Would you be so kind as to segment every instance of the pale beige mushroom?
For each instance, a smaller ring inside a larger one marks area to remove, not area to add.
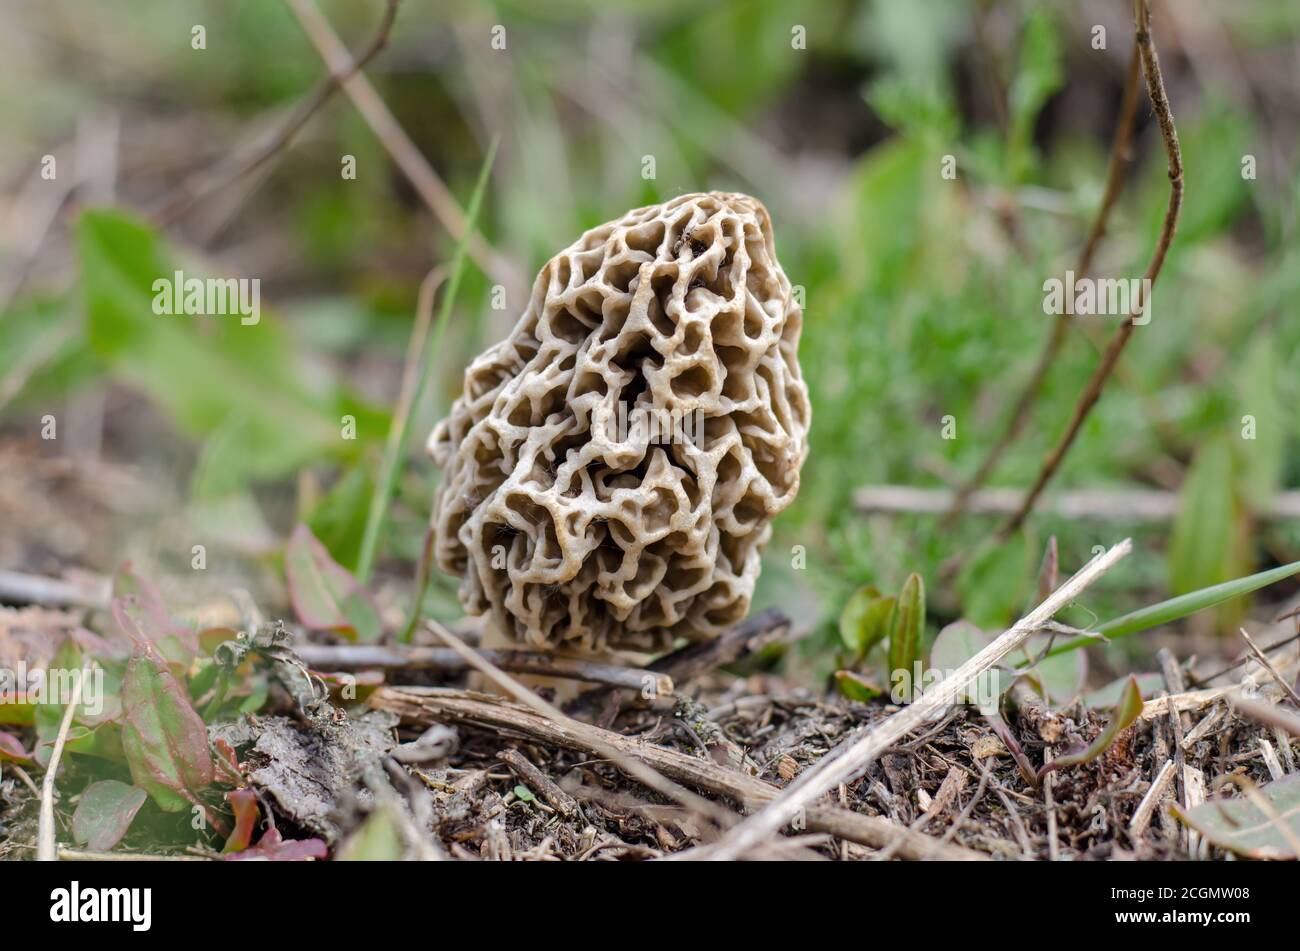
[[[460,600],[469,614],[490,614],[486,643],[592,654],[618,649],[662,651],[676,639],[706,640],[746,615],[760,568],[760,551],[771,535],[770,520],[793,501],[808,448],[809,398],[797,358],[802,312],[775,254],[770,218],[762,203],[746,195],[714,192],[688,195],[632,212],[591,230],[547,263],[536,279],[527,308],[508,338],[476,358],[465,372],[463,393],[430,437],[428,450],[444,472],[432,512],[437,565],[461,579]]]

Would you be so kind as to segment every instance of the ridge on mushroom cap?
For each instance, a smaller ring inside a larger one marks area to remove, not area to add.
[[[463,392],[429,438],[429,452],[444,472],[432,513],[436,564],[461,578],[460,601],[469,614],[489,613],[510,639],[535,647],[665,649],[675,638],[706,639],[745,616],[759,572],[761,549],[771,535],[770,520],[793,500],[806,454],[810,407],[797,356],[802,314],[775,254],[770,217],[760,201],[742,194],[712,192],[684,195],[593,228],[549,261],[538,274],[526,310],[508,337],[476,358],[465,371]]]

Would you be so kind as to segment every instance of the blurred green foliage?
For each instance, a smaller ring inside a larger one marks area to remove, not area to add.
[[[1063,521],[1046,515],[1001,547],[985,542],[994,523],[976,515],[941,533],[931,515],[867,516],[854,512],[853,491],[864,484],[954,485],[974,470],[1010,412],[1051,325],[1042,310],[1042,281],[1072,268],[1099,199],[1130,40],[1123,8],[1110,20],[1108,51],[1090,48],[1093,12],[1080,3],[729,0],[718,4],[429,3],[404,2],[389,49],[367,70],[400,122],[463,203],[492,134],[504,136],[481,224],[485,237],[527,276],[587,227],[687,190],[740,189],[762,198],[773,214],[781,262],[807,298],[801,357],[814,403],[812,450],[798,503],[779,519],[757,598],[823,627],[832,644],[842,607],[863,584],[897,592],[912,571],[924,577],[932,626],[961,616],[992,628],[1025,608],[1045,537],[1058,535],[1063,566],[1081,565],[1094,547],[1136,532],[1140,552],[1089,595],[1102,617],[1132,607],[1137,593],[1184,591],[1296,556],[1300,530],[1256,518],[1275,492],[1300,480],[1294,452],[1300,359],[1300,250],[1294,242],[1300,163],[1278,143],[1297,131],[1270,94],[1252,93],[1220,58],[1187,65],[1166,53],[1187,178],[1187,203],[1153,309],[1053,484],[1096,488],[1183,481],[1184,509],[1175,526]],[[39,281],[0,318],[0,379],[26,380],[3,417],[15,429],[51,394],[110,380],[146,394],[196,452],[191,492],[215,499],[311,471],[324,487],[297,511],[345,567],[354,565],[420,279],[453,247],[342,95],[324,110],[206,240],[194,224],[157,235],[128,212],[92,211],[77,228],[75,288]],[[115,109],[123,121],[122,188],[127,206],[252,138],[320,78],[319,60],[285,7],[278,2],[115,0],[86,7],[50,2],[51,18],[24,17],[59,56],[0,95],[0,118],[27,170],[89,110]],[[257,327],[152,315],[148,283],[186,257],[198,273],[219,275],[228,256],[263,267],[265,317]],[[1022,437],[996,470],[995,485],[1026,486],[1062,428],[1113,322],[1079,320]],[[1146,119],[1096,267],[1107,275],[1141,274],[1168,197],[1163,157]],[[523,307],[490,308],[491,278],[469,270],[419,423],[427,427],[459,389],[463,363],[500,335]],[[1300,17],[1284,3],[1208,4],[1244,57],[1288,50],[1300,34]],[[385,555],[415,561],[435,473],[423,464],[400,483]],[[361,38],[373,27],[379,3],[322,2],[340,35]],[[453,581],[441,579],[429,607],[449,615]],[[208,50],[189,49],[192,23],[207,25]],[[341,154],[358,157],[357,181],[339,179]],[[508,50],[491,51],[488,30],[506,24]],[[969,556],[956,580],[939,570],[957,552]],[[153,166],[136,153],[160,141],[168,153]],[[1259,179],[1242,179],[1243,155],[1258,157]],[[340,419],[355,416],[357,440],[340,439]],[[792,547],[805,546],[806,571],[793,567]],[[656,178],[642,178],[643,156],[656,157]],[[957,439],[941,438],[945,416],[956,419]],[[804,27],[807,49],[792,47],[792,27]],[[956,158],[956,180],[940,174],[947,155]],[[991,103],[1004,96],[1005,127]],[[1249,414],[1257,438],[1241,438]]]

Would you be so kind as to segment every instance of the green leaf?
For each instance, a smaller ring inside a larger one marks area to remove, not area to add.
[[[1033,679],[1035,687],[1047,702],[1057,709],[1067,706],[1082,694],[1087,680],[1088,670],[1087,655],[1080,651],[1067,654],[1050,653],[1042,657],[1031,667],[1025,668],[1025,674]],[[1049,638],[1045,635],[1038,635],[1029,640],[1024,649],[1026,660],[1037,657],[1047,645]]]
[[[1047,763],[1038,771],[1037,778],[1040,783],[1049,772],[1090,762],[1101,756],[1115,741],[1121,732],[1133,723],[1141,713],[1144,704],[1136,678],[1129,677],[1108,724],[1087,748],[1080,752],[1060,756]]]
[[[20,740],[8,732],[0,731],[0,763],[8,761],[17,763],[21,765],[29,765],[32,761],[32,754],[27,751]]]
[[[962,599],[964,617],[982,628],[1004,628],[1028,596],[1030,580],[1033,576],[1033,550],[1026,533],[1020,533],[1001,543],[985,543],[962,569],[957,581],[957,587]]]
[[[844,230],[844,239],[860,250],[848,261],[845,276],[853,286],[870,286],[878,293],[905,281],[920,241],[920,221],[917,212],[918,196],[925,196],[931,157],[919,142],[896,136],[874,147],[859,160],[848,181],[849,195],[841,204],[841,226]]]
[[[524,802],[531,802],[535,801],[535,797],[531,791],[524,785],[518,784],[514,787],[513,792],[516,798]]]
[[[834,677],[837,687],[842,695],[851,700],[859,702],[870,702],[883,694],[883,690],[862,676],[854,672],[846,670],[835,671]]]
[[[1010,181],[1019,181],[1030,166],[1034,127],[1038,114],[1051,96],[1062,87],[1065,77],[1061,41],[1050,15],[1040,7],[1034,7],[1025,22],[1020,43],[1018,70],[1009,90],[1009,100],[1011,124],[1008,145]]]
[[[446,285],[442,292],[440,309],[423,355],[411,403],[412,408],[419,407],[431,373],[434,356],[439,352],[441,342],[462,277],[469,243],[475,232],[479,213],[498,145],[498,139],[494,138],[482,165],[476,185],[466,209],[464,227],[453,254]],[[380,477],[376,483],[368,514],[358,559],[357,576],[364,583],[368,581],[377,555],[379,540],[389,503],[394,492],[409,440],[413,413],[406,413],[400,420],[394,419],[389,435]]]
[[[842,642],[858,659],[862,658],[870,648],[883,639],[887,632],[886,626],[897,599],[893,597],[882,597],[874,586],[866,586],[857,590],[849,599],[841,613],[838,626]]]
[[[937,636],[930,650],[930,668],[947,677],[991,642],[993,637],[975,625],[965,620],[959,620],[944,627]],[[963,692],[962,702],[978,705],[983,704],[988,697],[998,697],[1001,693],[1001,672],[994,667],[985,672]]]
[[[382,625],[378,610],[371,596],[349,572],[337,563],[305,524],[299,524],[292,534],[286,548],[285,565],[290,597],[296,613],[304,626],[314,630],[334,630],[351,639],[374,641],[382,632]]]
[[[1211,800],[1185,813],[1176,803],[1171,809],[1179,819],[1197,831],[1214,845],[1246,858],[1266,860],[1295,860],[1299,857],[1294,844],[1300,837],[1300,773],[1293,773],[1260,787],[1255,792],[1270,808],[1262,808],[1254,796],[1249,795],[1227,800]]]
[[[114,723],[103,723],[94,727],[77,724],[70,728],[65,746],[65,753],[93,756],[109,760],[120,761],[124,759],[120,727]],[[53,745],[53,739],[43,739],[37,761],[47,760]],[[49,731],[43,731],[43,735],[48,735]]]
[[[366,466],[358,464],[345,471],[315,507],[307,522],[312,532],[339,563],[350,570],[354,570],[358,562],[367,516],[368,499],[373,490],[373,484]]]
[[[151,644],[138,645],[128,665],[123,684],[123,721],[121,731],[122,746],[135,784],[148,792],[163,811],[180,811],[195,801],[195,794],[213,783],[214,773],[205,725],[191,705],[184,690],[170,672]]]
[[[299,376],[297,355],[277,321],[265,314],[258,323],[244,325],[238,316],[184,316],[154,313],[155,281],[171,281],[177,268],[153,229],[119,211],[97,210],[83,213],[78,230],[89,345],[109,362],[118,376],[150,396],[187,434],[200,439],[221,431],[217,448],[209,448],[206,454],[220,456],[219,474],[210,476],[209,487],[223,487],[246,478],[280,476],[325,453],[341,457],[355,456],[363,440],[341,439],[341,416],[356,409],[358,437],[377,436],[383,425],[383,414],[351,407],[344,397],[313,392]]]
[[[899,671],[913,672],[921,651],[921,639],[926,617],[925,593],[923,580],[919,574],[913,573],[908,576],[901,590],[888,624],[889,652],[889,666],[892,677]]]
[[[116,780],[103,780],[91,784],[81,794],[72,818],[72,828],[75,841],[93,851],[102,852],[111,850],[127,832],[134,818],[147,798],[145,790]]]
[[[3,394],[20,403],[34,404],[56,397],[64,398],[104,370],[101,363],[88,351],[82,330],[79,309],[69,295],[58,298],[24,301],[0,314],[0,323],[5,329],[0,335],[0,381],[19,384],[16,392]]]
[[[405,849],[395,821],[387,807],[381,807],[372,812],[362,825],[342,846],[336,857],[338,861],[395,861],[404,858]]]
[[[121,632],[134,643],[149,643],[155,646],[178,673],[183,673],[199,652],[197,633],[187,625],[172,618],[156,586],[133,570],[128,562],[120,568],[113,578],[113,596],[110,606],[111,612]]]
[[[1266,510],[1278,488],[1283,475],[1286,440],[1289,434],[1288,417],[1279,399],[1279,378],[1276,340],[1273,332],[1263,332],[1253,340],[1243,363],[1239,391],[1241,439],[1236,443],[1238,484],[1243,500],[1252,512],[1258,513]]]
[[[1300,573],[1300,561],[1292,563],[1182,595],[1110,620],[1096,627],[1095,631],[1112,640],[1169,623],[1231,599],[1242,596]],[[1096,643],[1095,638],[1079,637],[1053,649],[1051,656]]]
[[[1226,439],[1219,437],[1207,442],[1198,450],[1180,493],[1180,510],[1173,529],[1169,549],[1169,564],[1171,588],[1176,595],[1223,582],[1245,568],[1241,533],[1242,515],[1234,497],[1232,454]]]
[[[121,761],[122,754],[116,722],[122,716],[121,677],[125,664],[106,658],[101,662],[88,658],[76,638],[68,637],[63,640],[46,668],[46,696],[33,709],[33,723],[36,729],[37,743],[33,751],[36,760],[42,767],[48,763],[76,678],[87,678],[65,747],[65,753],[90,755]]]

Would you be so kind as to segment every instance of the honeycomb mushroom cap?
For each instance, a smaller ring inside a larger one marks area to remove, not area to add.
[[[770,520],[794,500],[807,447],[810,404],[797,357],[802,314],[775,254],[770,218],[762,203],[744,194],[687,194],[594,228],[548,262],[536,279],[527,309],[508,337],[476,358],[465,372],[463,392],[429,439],[429,451],[444,472],[432,516],[437,564],[462,579],[459,599],[470,614],[489,613],[506,638],[540,648],[662,650],[676,638],[706,640],[745,616],[760,569],[760,551],[771,535]]]

